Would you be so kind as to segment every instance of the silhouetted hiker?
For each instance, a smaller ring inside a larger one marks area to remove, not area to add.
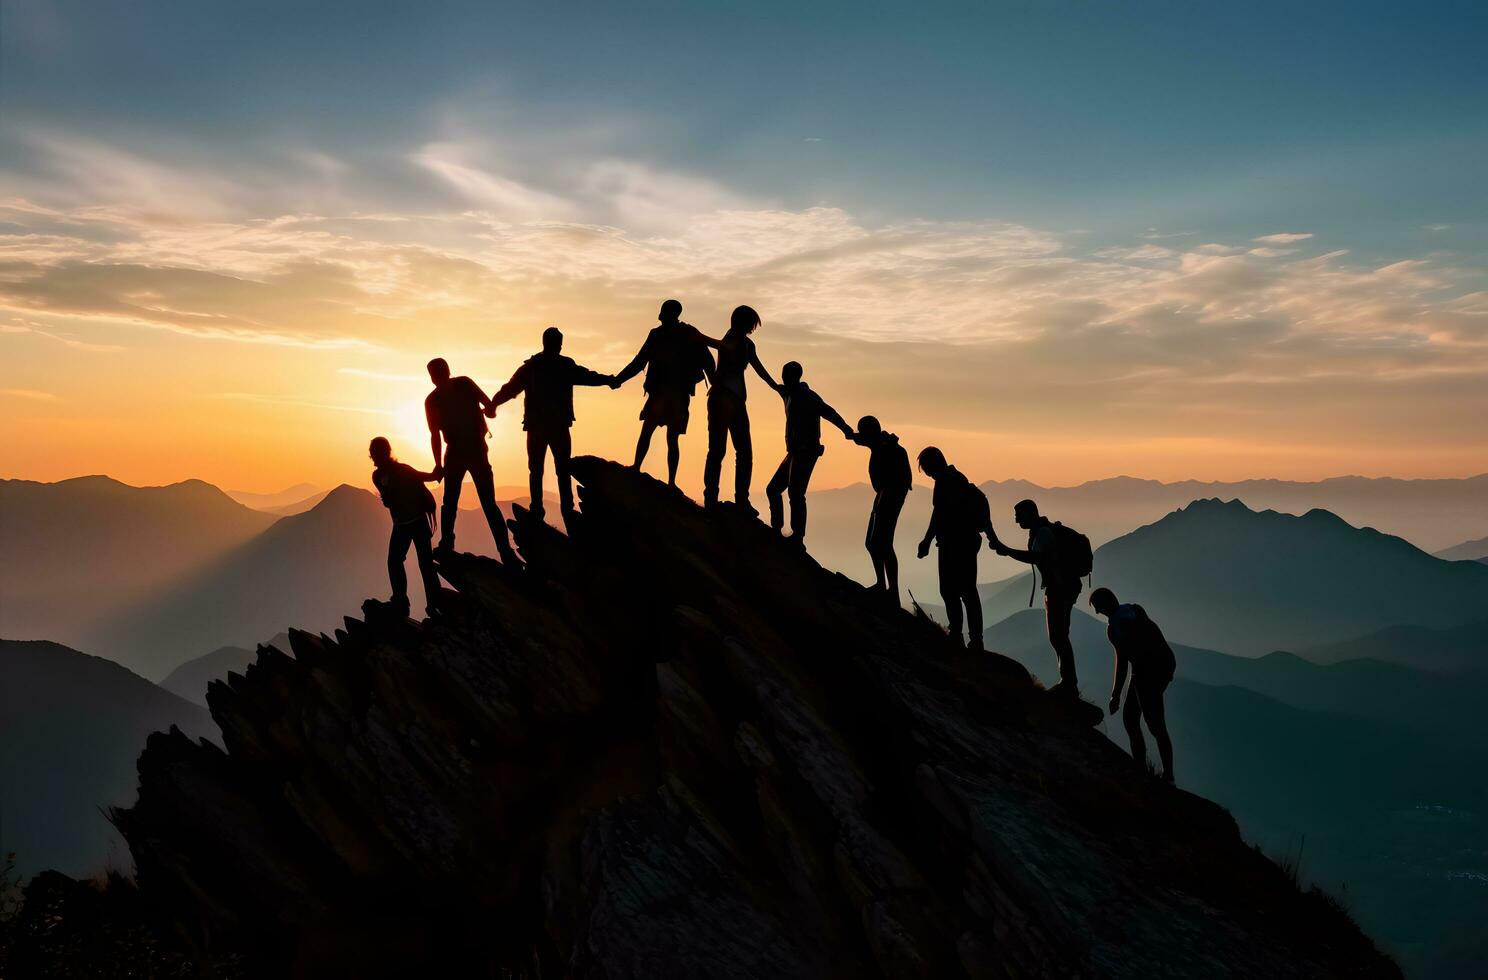
[[[917,551],[919,559],[927,557],[932,540],[936,541],[941,595],[946,607],[949,633],[958,646],[962,643],[961,630],[963,604],[968,632],[968,647],[973,650],[983,650],[982,610],[977,587],[977,553],[981,545],[981,535],[985,533],[990,545],[998,541],[990,517],[990,508],[985,494],[948,462],[939,448],[927,447],[918,456],[919,469],[934,480],[931,520]]]
[[[525,392],[523,426],[526,433],[531,513],[539,519],[545,514],[542,490],[545,455],[551,450],[559,489],[560,507],[566,523],[573,510],[572,483],[569,468],[574,386],[613,385],[615,378],[580,366],[573,360],[561,354],[563,335],[556,327],[549,327],[542,333],[543,350],[526,360],[491,400],[498,406]]]
[[[746,401],[745,370],[751,366],[772,390],[780,391],[779,387],[759,360],[751,334],[762,324],[759,314],[750,306],[738,306],[731,315],[730,327],[719,345],[718,365],[708,399],[708,447],[704,470],[704,505],[717,504],[722,462],[728,439],[732,439],[735,450],[735,503],[753,513],[749,500],[752,471],[752,442]]]
[[[1108,711],[1114,715],[1121,707],[1121,696],[1129,665],[1132,673],[1122,720],[1130,740],[1132,756],[1140,766],[1146,767],[1146,751],[1140,724],[1144,719],[1158,746],[1164,781],[1174,782],[1171,740],[1166,727],[1163,696],[1176,671],[1176,658],[1160,629],[1139,604],[1120,604],[1111,589],[1102,587],[1093,591],[1089,600],[1091,606],[1108,620],[1107,636],[1115,652],[1115,673]]]
[[[409,613],[408,584],[405,563],[410,543],[414,548],[425,591],[427,613],[434,616],[440,591],[439,581],[433,564],[432,541],[435,501],[425,484],[437,480],[435,473],[425,473],[399,461],[393,456],[389,441],[382,436],[370,441],[369,454],[374,463],[372,481],[391,517],[392,525],[388,548],[387,565],[392,592],[391,603],[405,616]]]
[[[449,366],[443,358],[436,358],[427,364],[430,377],[436,387],[425,399],[426,418],[431,435],[431,448],[435,464],[434,473],[444,481],[439,550],[454,551],[456,521],[464,477],[468,471],[474,484],[497,549],[504,562],[515,561],[504,519],[496,500],[493,476],[487,453],[487,415],[495,415],[495,406],[476,383],[468,377],[451,377]]]
[[[766,488],[772,530],[780,531],[784,525],[784,504],[782,495],[788,492],[791,511],[792,544],[803,547],[808,515],[806,497],[810,478],[818,460],[825,450],[821,442],[821,421],[825,419],[837,426],[850,441],[855,434],[842,417],[802,380],[803,366],[792,360],[782,367],[782,385],[777,389],[785,404],[785,430],[786,454]]]
[[[912,488],[912,476],[907,451],[900,445],[897,435],[883,431],[878,420],[872,416],[866,416],[859,420],[854,441],[870,450],[869,467],[870,483],[875,494],[866,533],[865,544],[873,564],[876,578],[875,589],[885,590],[898,603],[898,567],[894,544],[897,522],[908,493]]]
[[[1077,672],[1070,635],[1071,614],[1081,589],[1081,578],[1090,572],[1091,551],[1089,541],[1080,533],[1041,516],[1034,501],[1025,498],[1014,506],[1016,524],[1030,532],[1027,550],[1012,549],[998,544],[997,553],[1034,566],[1036,579],[1041,575],[1045,593],[1046,627],[1049,640],[1056,654],[1060,680],[1050,692],[1078,696]]]
[[[644,385],[647,399],[639,416],[643,423],[637,444],[633,468],[641,469],[655,429],[660,426],[667,429],[667,464],[669,485],[675,487],[680,455],[679,437],[687,432],[691,399],[700,380],[713,378],[713,358],[707,347],[716,344],[690,325],[680,321],[682,306],[676,299],[668,299],[659,311],[659,325],[651,330],[636,356],[615,377],[612,386],[617,388],[645,368],[647,373]]]

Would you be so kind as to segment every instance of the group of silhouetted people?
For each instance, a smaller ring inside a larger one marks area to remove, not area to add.
[[[692,399],[700,382],[708,383],[704,506],[717,507],[723,458],[731,440],[735,455],[734,506],[756,516],[750,497],[754,459],[745,378],[750,369],[784,401],[786,453],[766,486],[770,527],[783,532],[788,502],[792,546],[804,548],[809,481],[824,450],[821,422],[831,422],[847,439],[869,450],[868,475],[874,495],[865,538],[878,590],[899,604],[895,530],[913,482],[907,450],[872,416],[861,417],[856,430],[803,380],[803,367],[795,361],[784,364],[778,384],[761,361],[752,336],[762,321],[749,305],[734,309],[725,335],[717,340],[681,320],[682,304],[668,299],[636,356],[618,373],[610,376],[584,367],[562,354],[563,334],[553,326],[543,331],[542,350],[526,360],[491,398],[471,378],[453,375],[442,357],[427,364],[434,390],[424,400],[434,466],[428,473],[397,461],[386,438],[372,439],[373,481],[393,521],[387,561],[395,606],[408,613],[406,555],[414,547],[431,615],[435,615],[439,588],[434,554],[453,552],[461,486],[469,474],[502,562],[515,562],[487,453],[487,422],[501,404],[523,395],[531,512],[539,521],[545,515],[542,486],[547,456],[551,453],[565,525],[574,515],[570,462],[575,386],[619,387],[644,370],[645,399],[633,467],[641,468],[657,428],[666,429],[668,485],[675,489],[681,437],[688,429]],[[1059,665],[1055,694],[1078,696],[1078,681],[1070,630],[1073,610],[1093,560],[1086,536],[1042,516],[1033,500],[1023,500],[1014,507],[1014,521],[1029,534],[1026,549],[1010,548],[997,537],[986,495],[932,446],[918,453],[918,468],[934,482],[931,519],[917,550],[922,560],[936,546],[940,589],[952,640],[974,651],[983,649],[982,607],[977,587],[977,563],[983,535],[994,552],[1032,566],[1044,592],[1047,634]],[[1124,721],[1136,760],[1145,762],[1142,719],[1157,741],[1165,780],[1172,781],[1172,750],[1165,723],[1162,694],[1175,673],[1174,657],[1161,632],[1138,604],[1119,604],[1109,588],[1092,592],[1090,605],[1109,622],[1107,634],[1117,659],[1109,712],[1119,711],[1126,686]],[[443,481],[438,547],[433,546],[436,502],[426,483]]]

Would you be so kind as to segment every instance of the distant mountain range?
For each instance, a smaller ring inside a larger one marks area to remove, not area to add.
[[[1315,509],[1302,516],[1252,510],[1239,501],[1201,500],[1098,548],[1095,556],[1093,584],[1112,587],[1122,600],[1140,602],[1160,621],[1171,640],[1248,655],[1335,643],[1394,626],[1455,627],[1482,618],[1488,605],[1488,566],[1470,562],[1449,562],[1429,555],[1401,538],[1351,526],[1334,514]],[[995,622],[1026,606],[1031,576],[1024,575],[989,589],[986,600],[988,622]]]
[[[248,665],[256,660],[256,648],[226,646],[181,664],[167,675],[159,684],[162,688],[188,701],[205,706],[207,685],[213,680],[225,679],[229,672],[244,673]],[[287,633],[281,633],[264,643],[286,654],[291,653]]]
[[[206,710],[158,687],[116,663],[51,642],[0,640],[0,852],[13,851],[23,872],[53,867],[78,876],[96,873],[108,866],[128,868],[128,853],[102,812],[106,806],[133,801],[137,785],[135,762],[148,734],[175,725],[193,737],[218,737]]]
[[[1437,557],[1449,560],[1470,560],[1488,563],[1488,537],[1484,537],[1462,543],[1435,553]]]
[[[0,636],[57,640],[86,648],[90,628],[167,587],[197,574],[223,554],[262,533],[274,523],[273,517],[243,507],[216,488],[197,480],[160,487],[135,488],[98,475],[52,483],[0,479]]]

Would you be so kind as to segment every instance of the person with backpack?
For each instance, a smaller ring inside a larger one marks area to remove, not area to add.
[[[1078,679],[1070,633],[1072,611],[1082,587],[1080,580],[1091,572],[1091,550],[1088,538],[1075,530],[1041,516],[1035,502],[1026,498],[1014,506],[1016,524],[1030,532],[1027,550],[1012,549],[998,543],[994,545],[998,554],[1035,566],[1035,588],[1041,576],[1045,594],[1046,626],[1048,637],[1056,655],[1060,679],[1050,693],[1078,697]]]
[[[791,513],[792,545],[803,548],[807,522],[806,496],[810,478],[817,462],[825,451],[821,441],[821,423],[824,418],[838,427],[850,441],[854,436],[853,430],[842,417],[802,380],[803,368],[798,362],[790,361],[782,369],[782,383],[778,391],[785,403],[785,430],[786,454],[766,488],[772,530],[780,531],[784,524],[784,494],[789,493]]]
[[[434,472],[422,472],[394,458],[388,439],[380,436],[371,440],[368,453],[374,464],[372,482],[391,517],[392,525],[388,549],[387,563],[392,593],[390,603],[405,616],[409,614],[408,581],[405,566],[409,545],[413,545],[424,587],[428,615],[435,615],[440,589],[439,580],[434,566],[432,547],[435,501],[425,484],[439,479]]]
[[[557,327],[548,327],[542,335],[543,350],[524,361],[491,400],[497,407],[525,392],[523,426],[526,436],[529,471],[530,512],[540,521],[545,513],[542,491],[545,457],[551,450],[558,485],[561,512],[566,525],[573,512],[573,495],[569,464],[571,453],[571,427],[574,421],[573,390],[575,386],[612,385],[616,378],[583,367],[562,354],[563,335]]]
[[[875,494],[866,532],[865,545],[873,565],[876,579],[874,589],[887,592],[897,606],[899,602],[898,567],[894,544],[897,523],[908,493],[912,488],[912,476],[908,456],[895,434],[884,431],[877,417],[865,416],[859,421],[853,441],[870,450],[869,465],[870,484]]]
[[[759,314],[750,306],[739,306],[732,312],[729,329],[718,345],[719,351],[715,382],[708,395],[708,448],[704,470],[704,505],[717,505],[722,462],[728,442],[732,438],[735,450],[735,503],[750,514],[756,513],[749,500],[752,475],[752,441],[746,400],[745,371],[751,367],[773,391],[781,390],[760,361],[751,334],[762,324]]]
[[[441,512],[439,551],[453,552],[455,542],[455,525],[465,474],[469,474],[474,484],[496,547],[504,563],[516,563],[503,514],[496,500],[494,480],[486,443],[489,431],[485,418],[495,416],[495,406],[477,384],[467,376],[451,377],[450,367],[442,357],[428,361],[427,369],[435,388],[425,399],[425,416],[430,433],[435,476],[443,478],[444,488]]]
[[[982,609],[977,587],[977,557],[983,533],[992,546],[998,541],[990,516],[990,508],[985,494],[947,461],[942,451],[935,447],[926,447],[918,456],[918,468],[934,481],[931,519],[917,552],[920,559],[927,557],[933,540],[938,550],[938,569],[941,595],[946,608],[949,634],[957,645],[963,645],[961,630],[964,606],[967,629],[967,648],[974,651],[983,650]]]
[[[640,414],[642,425],[636,448],[633,468],[639,470],[642,466],[655,430],[660,426],[667,430],[667,453],[668,485],[674,488],[680,459],[680,438],[688,429],[690,405],[697,383],[705,378],[711,383],[714,372],[713,358],[707,347],[718,346],[718,342],[706,337],[694,327],[681,321],[682,304],[671,298],[660,307],[658,326],[652,329],[635,357],[615,377],[610,386],[618,388],[645,368],[644,388],[647,397]]]
[[[1108,708],[1111,716],[1121,709],[1122,693],[1130,667],[1131,678],[1122,719],[1130,741],[1132,756],[1139,766],[1146,768],[1146,751],[1141,726],[1144,719],[1157,744],[1162,767],[1161,777],[1168,783],[1174,782],[1172,743],[1166,726],[1163,696],[1175,673],[1176,659],[1161,630],[1140,605],[1132,603],[1120,604],[1111,589],[1101,587],[1092,592],[1089,602],[1096,612],[1108,620],[1107,635],[1115,654],[1115,674]]]

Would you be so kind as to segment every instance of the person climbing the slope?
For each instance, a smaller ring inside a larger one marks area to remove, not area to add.
[[[912,474],[907,453],[895,434],[884,431],[877,417],[865,416],[859,421],[853,441],[869,450],[869,480],[875,495],[867,526],[865,545],[873,565],[876,579],[874,589],[885,591],[896,606],[899,602],[898,567],[894,544],[897,523],[908,493],[912,488]]]
[[[574,421],[573,390],[575,386],[613,386],[616,378],[583,367],[562,354],[563,335],[557,327],[549,327],[542,334],[543,350],[523,362],[491,400],[497,407],[525,392],[523,423],[526,437],[529,472],[530,512],[540,521],[545,513],[542,488],[545,458],[551,451],[558,487],[561,513],[566,525],[573,512],[572,480],[569,470],[571,451],[571,427]]]
[[[513,564],[516,560],[502,512],[496,500],[494,481],[486,443],[489,432],[485,417],[494,416],[495,406],[475,382],[466,376],[453,377],[444,358],[434,358],[426,367],[435,388],[425,399],[425,415],[430,434],[435,476],[443,478],[444,488],[441,512],[439,551],[454,551],[456,521],[463,482],[467,472],[474,484],[495,544],[503,562]]]
[[[746,399],[745,370],[751,366],[772,390],[781,390],[760,361],[751,334],[762,324],[759,314],[750,306],[738,306],[731,315],[730,327],[720,344],[714,385],[708,396],[708,447],[704,471],[704,505],[717,505],[722,462],[728,442],[732,438],[735,450],[735,503],[750,513],[756,513],[749,500],[752,474],[752,442]]]
[[[680,438],[688,429],[690,405],[697,383],[705,378],[711,383],[714,371],[713,358],[707,347],[718,345],[692,326],[680,321],[682,304],[674,298],[662,303],[659,313],[659,325],[651,330],[636,356],[615,377],[611,387],[618,388],[644,368],[646,372],[644,387],[647,397],[640,414],[643,423],[636,447],[633,468],[640,470],[657,427],[667,429],[667,458],[668,486],[675,487],[680,457]]]
[[[964,605],[968,649],[983,650],[982,609],[977,588],[977,556],[984,533],[990,545],[996,546],[998,541],[990,516],[990,508],[985,494],[949,463],[939,448],[927,447],[918,456],[919,469],[934,481],[931,519],[917,552],[919,559],[927,558],[932,540],[938,549],[938,569],[941,595],[946,608],[949,634],[957,646],[963,643],[961,632]]]
[[[1121,710],[1122,692],[1126,685],[1128,668],[1131,674],[1122,720],[1130,741],[1132,756],[1139,766],[1146,768],[1146,751],[1141,726],[1144,719],[1157,744],[1162,768],[1161,776],[1168,783],[1174,782],[1172,745],[1165,721],[1164,692],[1173,679],[1176,668],[1176,659],[1161,630],[1140,605],[1132,603],[1120,604],[1111,589],[1102,587],[1092,591],[1089,604],[1108,621],[1107,636],[1115,653],[1115,673],[1108,708],[1111,715]]]
[[[436,615],[440,586],[433,560],[432,541],[435,504],[434,497],[424,484],[438,480],[436,473],[419,471],[395,458],[388,440],[380,436],[370,440],[369,455],[375,466],[371,479],[392,520],[387,560],[392,596],[390,602],[403,616],[409,615],[408,581],[405,564],[409,546],[413,545],[425,592],[427,614]]]
[[[806,498],[809,482],[817,462],[825,450],[821,440],[821,422],[824,418],[838,427],[849,441],[854,438],[853,430],[839,414],[802,380],[803,368],[798,362],[790,361],[782,369],[782,383],[777,390],[785,402],[785,432],[786,454],[766,488],[772,530],[780,531],[784,525],[784,494],[789,493],[793,545],[803,548],[808,515]]]
[[[1046,627],[1048,637],[1057,659],[1059,679],[1050,693],[1078,697],[1078,679],[1070,633],[1072,611],[1082,587],[1081,578],[1090,573],[1091,554],[1089,541],[1080,533],[1043,517],[1034,501],[1025,498],[1014,506],[1016,524],[1029,531],[1028,548],[1022,550],[996,545],[997,553],[1034,566],[1045,591]]]

